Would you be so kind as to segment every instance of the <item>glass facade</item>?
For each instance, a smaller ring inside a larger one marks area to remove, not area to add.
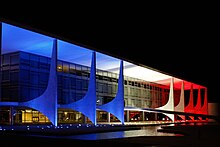
[[[5,101],[22,102],[30,100],[37,97],[41,95],[46,88],[48,80],[49,74],[50,60],[49,58],[20,51],[15,53],[5,54],[2,57],[2,97],[1,101]],[[78,100],[82,98],[85,94],[88,89],[89,78],[89,74],[90,68],[85,66],[67,62],[63,61],[58,61],[57,67],[58,75],[58,104],[65,104],[73,102]],[[125,76],[124,81],[124,96],[125,106],[137,107],[142,108],[152,108],[161,106],[168,100],[169,90],[168,86],[161,85]],[[118,74],[105,71],[97,69],[96,79],[97,105],[101,105],[106,103],[110,101],[115,97],[117,90],[118,78]]]
[[[1,55],[2,57],[2,95],[1,102],[24,102],[35,98],[41,95],[46,88],[49,76],[50,58],[34,54],[21,51]],[[90,71],[90,67],[64,61],[58,60],[57,64],[58,80],[58,104],[66,104],[80,100],[86,93],[88,89]],[[169,94],[169,86],[166,86],[126,76],[124,76],[124,101],[125,107],[152,108],[160,107],[167,102]],[[116,95],[118,84],[118,74],[111,72],[98,69],[96,71],[96,85],[97,105],[102,105],[112,100]],[[32,123],[36,122],[41,123],[49,123],[48,119],[39,112],[35,110],[20,108],[14,108],[15,114],[15,123]],[[80,113],[72,110],[64,110],[58,109],[58,123],[81,123],[89,120]],[[97,111],[97,121],[107,121],[108,116],[107,112]],[[2,108],[1,114],[5,119],[9,118],[10,114]],[[110,116],[110,120],[117,121],[117,118]],[[132,111],[129,117],[133,117]],[[142,113],[138,118],[142,117]],[[139,120],[137,119],[129,119],[132,120]]]

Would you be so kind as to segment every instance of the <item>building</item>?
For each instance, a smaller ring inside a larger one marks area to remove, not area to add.
[[[0,124],[49,124],[90,123],[96,124],[106,122],[106,123],[117,122],[124,124],[126,122],[140,122],[162,120],[168,120],[172,121],[179,120],[206,120],[206,118],[186,117],[179,115],[151,112],[150,110],[154,109],[194,113],[199,114],[207,114],[208,110],[207,103],[207,87],[190,82],[147,68],[136,65],[95,51],[87,48],[81,47],[71,43],[12,25],[2,22],[1,25],[1,85],[0,110]]]

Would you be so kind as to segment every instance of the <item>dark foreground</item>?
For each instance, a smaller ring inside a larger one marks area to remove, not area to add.
[[[101,146],[106,147],[111,146],[135,146],[133,147],[142,146],[162,147],[171,146],[188,146],[186,147],[196,146],[200,147],[201,146],[207,147],[208,146],[220,146],[220,126],[219,124],[209,123],[210,124],[203,125],[195,124],[167,126],[162,127],[158,132],[165,132],[176,133],[176,136],[141,136],[135,137],[119,138],[113,139],[91,140],[82,140],[63,138],[55,138],[50,136],[46,134],[43,138],[36,134],[32,135],[19,132],[11,133],[0,133],[0,145],[10,146],[15,146],[13,147],[22,146],[49,146],[47,145],[54,146],[81,146],[79,147],[86,146]],[[118,126],[118,130],[134,129],[134,127],[128,128],[130,127],[124,128],[125,127],[119,128]],[[117,129],[109,128],[104,130],[106,131],[117,131]],[[138,126],[136,129],[140,129]],[[98,130],[97,133],[101,133]],[[89,133],[88,131],[83,133]],[[63,135],[65,134],[60,133]],[[182,134],[184,135],[177,135]],[[80,131],[77,132],[80,133]]]

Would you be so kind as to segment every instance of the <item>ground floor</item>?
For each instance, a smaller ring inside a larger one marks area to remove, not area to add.
[[[36,110],[24,107],[20,107],[8,106],[6,107],[1,107],[0,110],[0,124],[5,125],[13,125],[32,124],[51,124],[50,120],[43,114]],[[125,123],[134,122],[142,122],[161,121],[172,121],[169,117],[162,113],[149,112],[143,111],[137,111],[125,110],[124,113],[124,121]],[[58,109],[58,115],[57,113],[58,120],[58,124],[90,124],[91,122],[86,116],[81,113],[80,112],[69,109]],[[120,123],[120,121],[113,115],[107,112],[99,110],[96,111],[97,124],[106,123]],[[185,116],[185,120],[206,120],[206,118],[186,117]],[[183,121],[182,117],[175,115],[175,121]]]

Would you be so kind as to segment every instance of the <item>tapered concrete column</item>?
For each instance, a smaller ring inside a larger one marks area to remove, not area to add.
[[[170,87],[169,97],[168,101],[164,106],[156,108],[154,109],[163,110],[174,111],[174,91],[173,86],[174,82],[174,78],[171,78]],[[166,115],[173,121],[174,121],[174,114],[170,114],[164,113]]]
[[[57,41],[58,40],[54,39],[53,44],[52,55],[51,60],[49,77],[48,84],[46,89],[42,95],[29,101],[19,103],[20,106],[24,106],[35,109],[39,111],[45,115],[51,121],[53,125],[57,126]]]
[[[120,62],[120,67],[118,83],[118,88],[116,96],[113,100],[107,103],[100,106],[98,106],[96,107],[107,112],[109,112],[119,119],[123,125],[124,123],[124,85],[123,68],[123,61]]]
[[[190,93],[189,102],[187,106],[185,108],[185,112],[193,112],[194,103],[193,100],[193,84],[191,84]]]
[[[2,67],[1,69],[2,65],[1,67],[2,63],[2,58],[1,60],[2,56],[2,24],[0,21],[0,101],[1,103],[2,93],[2,85],[1,87],[2,83],[1,85],[2,81]]]
[[[184,94],[184,81],[182,81],[181,90],[180,96],[180,100],[178,104],[174,109],[176,111],[180,112],[184,112],[184,103],[185,99]],[[180,117],[184,120],[185,120],[185,116],[183,115],[177,115]]]
[[[207,98],[208,100],[207,95],[207,88],[205,88],[204,99],[204,103],[201,109],[202,114],[208,114],[208,102]]]
[[[201,89],[199,85],[198,90],[197,102],[196,105],[194,109],[196,114],[202,114],[201,103]],[[200,121],[201,119],[202,121],[202,117],[198,117]]]
[[[201,90],[199,89],[201,89],[199,85],[198,90],[197,102],[196,105],[194,109],[195,110],[197,114],[199,114],[201,110]]]
[[[188,104],[184,109],[185,112],[194,113],[194,106],[193,93],[193,85],[191,82],[190,94],[189,103]],[[194,117],[192,116],[188,116],[193,120],[194,120]]]
[[[91,65],[90,74],[88,90],[85,96],[81,99],[75,102],[67,104],[61,105],[58,106],[61,108],[67,108],[75,110],[80,112],[89,118],[91,122],[95,125],[97,124],[96,117],[96,53],[94,52],[92,52],[92,56]]]

